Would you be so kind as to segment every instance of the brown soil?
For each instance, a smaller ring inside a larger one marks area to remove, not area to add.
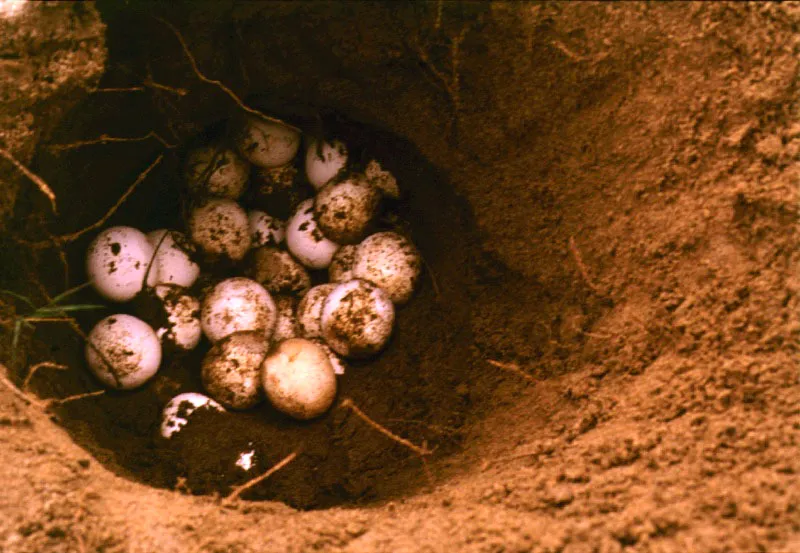
[[[299,3],[166,5],[159,14],[177,25],[203,71],[269,111],[319,133],[335,128],[378,155],[408,193],[394,208],[425,256],[428,273],[416,297],[400,313],[397,335],[384,356],[349,368],[339,393],[399,436],[436,450],[428,459],[432,485],[417,455],[340,407],[315,423],[295,424],[264,409],[230,418],[200,411],[207,423],[170,448],[152,438],[159,410],[171,394],[196,388],[198,359],[188,357],[163,367],[157,380],[140,391],[87,397],[42,411],[0,385],[0,479],[0,552],[496,551],[543,552],[794,551],[800,549],[800,410],[797,223],[800,126],[796,103],[800,10],[798,4],[478,3]],[[147,15],[100,3],[105,35],[92,8],[29,6],[29,13],[1,24],[27,39],[9,46],[22,69],[0,63],[1,75],[22,74],[37,92],[52,74],[74,75],[92,91],[97,77],[79,53],[109,45],[101,87],[170,85],[129,92],[93,92],[78,104],[74,80],[56,81],[65,91],[14,106],[45,121],[26,141],[15,141],[6,111],[1,142],[55,189],[61,216],[51,216],[46,198],[0,159],[3,211],[16,217],[4,220],[1,287],[44,301],[38,283],[54,294],[84,279],[81,258],[93,232],[68,245],[69,282],[52,248],[36,249],[22,242],[77,230],[98,220],[160,151],[165,159],[107,223],[154,227],[177,223],[185,206],[178,185],[182,151],[155,140],[89,145],[60,152],[51,146],[100,137],[157,135],[177,145],[235,114],[236,106],[216,87],[198,80],[169,27]],[[29,397],[62,397],[99,389],[81,362],[82,340],[63,324],[25,332],[12,365],[9,330],[2,330],[2,360],[17,386],[38,361],[64,362],[68,370],[39,369]],[[228,453],[255,446],[259,473],[301,446],[299,457],[234,503],[222,503],[213,495],[247,478],[209,478],[230,468],[230,456],[201,457],[211,443]],[[65,69],[43,67],[40,52],[57,52]],[[0,315],[7,322],[22,305],[1,298]],[[315,128],[320,105],[327,128]]]

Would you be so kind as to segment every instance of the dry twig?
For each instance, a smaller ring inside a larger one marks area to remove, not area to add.
[[[576,245],[574,238],[572,235],[569,239],[569,247],[580,273],[586,284],[592,291],[599,294],[601,293],[598,287],[593,282],[589,275],[588,270]]]
[[[297,457],[298,453],[296,450],[261,475],[252,479],[244,484],[236,487],[232,491],[223,501],[223,505],[229,504],[236,500],[242,493],[257,485],[271,476],[271,475],[280,470],[291,462]]]
[[[18,170],[34,183],[39,189],[50,201],[53,213],[58,213],[56,202],[56,195],[47,183],[40,177],[31,171],[21,163],[7,150],[0,148],[0,155],[14,165],[17,170]]]
[[[531,383],[536,384],[537,380],[529,374],[520,368],[517,364],[513,363],[507,363],[494,360],[490,359],[485,360],[491,365],[501,369],[515,374],[521,377]]]

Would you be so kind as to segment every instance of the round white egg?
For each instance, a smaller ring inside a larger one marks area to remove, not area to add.
[[[306,338],[316,338],[322,336],[321,321],[322,312],[325,301],[330,293],[336,288],[337,284],[331,283],[316,286],[310,289],[298,304],[297,313],[297,319],[301,335]]]
[[[261,365],[269,348],[268,342],[260,332],[246,331],[231,334],[214,345],[204,357],[201,367],[201,377],[203,385],[208,394],[228,408],[240,410],[251,408],[261,401],[261,379],[260,375]]]
[[[254,251],[248,275],[263,285],[270,293],[303,294],[311,287],[311,278],[306,269],[287,252],[272,246],[263,246]]]
[[[355,256],[358,245],[342,245],[333,257],[331,263],[328,268],[329,282],[344,282],[353,279],[352,269],[355,262]]]
[[[237,147],[242,156],[255,165],[262,167],[278,167],[289,163],[295,157],[300,145],[300,133],[296,130],[280,123],[269,121],[255,115],[250,115],[246,120],[237,140]]]
[[[215,285],[202,301],[201,320],[203,332],[213,344],[234,332],[247,331],[258,331],[266,340],[270,339],[275,327],[277,315],[275,303],[271,296],[258,282],[242,277],[234,277],[222,281]]]
[[[233,261],[238,261],[242,259],[250,248],[251,240],[248,216],[244,209],[237,203],[231,200],[221,199],[213,199],[197,207],[192,211],[189,222],[189,230],[192,241],[204,252],[214,258],[225,257]]]
[[[221,412],[224,412],[224,408],[218,403],[212,399],[202,394],[189,392],[180,394],[172,398],[165,406],[162,412],[160,431],[161,436],[166,439],[170,439],[174,434],[180,432],[183,427],[187,425],[192,414],[201,408],[206,408]]]
[[[369,281],[385,290],[396,305],[404,304],[410,299],[417,285],[421,271],[422,265],[421,257],[417,249],[410,240],[394,232],[381,232],[369,236],[358,246],[355,256],[352,273],[353,277]]]
[[[250,167],[248,163],[231,150],[216,146],[205,146],[192,151],[187,155],[185,172],[189,191],[196,195],[205,195],[226,198],[235,200],[242,196],[246,188],[249,177]]]
[[[117,389],[133,389],[142,385],[155,375],[160,365],[162,352],[160,343],[153,329],[143,321],[130,315],[116,314],[105,318],[95,325],[89,334],[85,351],[86,360],[93,374],[106,386]]]
[[[196,251],[194,246],[183,233],[174,230],[158,229],[147,234],[147,238],[155,252],[150,268],[147,281],[148,286],[154,286],[158,284],[173,284],[184,287],[191,287],[197,279],[200,273],[200,266],[189,257]]]
[[[285,235],[285,222],[273,217],[262,211],[255,210],[248,213],[249,227],[251,235],[252,247],[258,247],[266,245],[277,245],[284,241]]]
[[[348,153],[345,144],[338,140],[331,142],[323,141],[322,143],[312,139],[309,143],[306,151],[305,164],[306,175],[309,181],[315,189],[319,190],[338,174],[345,166],[347,162]]]
[[[314,199],[309,199],[300,203],[295,213],[287,223],[286,238],[287,246],[292,255],[305,266],[312,269],[326,269],[340,245],[325,237],[314,219]]]
[[[278,295],[273,298],[275,302],[277,310],[277,320],[274,332],[271,340],[276,343],[287,339],[297,337],[299,334],[298,324],[295,312],[296,312],[297,299],[293,296],[287,295]]]
[[[262,367],[262,376],[263,388],[270,403],[277,409],[297,419],[306,420],[320,416],[330,408],[336,396],[336,378],[327,354],[320,346],[308,340],[296,338],[281,342],[270,355],[265,358]]]
[[[368,164],[364,172],[365,176],[370,183],[377,188],[387,197],[393,199],[399,199],[400,195],[400,190],[398,186],[396,178],[390,172],[385,170],[381,167],[380,163],[375,160],[371,160]]]
[[[347,358],[366,358],[378,353],[386,344],[391,336],[395,315],[394,306],[386,291],[371,283],[358,278],[338,285],[328,296],[324,304],[321,320],[323,340],[337,353]]]
[[[86,261],[86,268],[89,280],[100,295],[113,302],[124,302],[132,300],[143,288],[145,276],[153,255],[153,249],[145,234],[134,228],[125,226],[116,226],[102,231],[89,246]]]
[[[190,351],[196,348],[202,338],[202,327],[200,319],[201,307],[198,299],[186,293],[182,287],[174,285],[162,285],[155,286],[154,291],[156,295],[162,302],[163,308],[167,315],[167,326],[156,330],[156,334],[162,342],[183,351]]]
[[[314,220],[327,238],[339,244],[354,244],[362,240],[366,234],[369,227],[376,217],[381,196],[379,190],[362,177],[351,177],[346,180],[329,183],[318,192],[314,202]]]

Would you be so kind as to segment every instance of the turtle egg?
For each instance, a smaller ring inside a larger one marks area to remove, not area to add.
[[[137,229],[125,226],[116,226],[102,231],[89,246],[87,255],[86,266],[88,277],[96,291],[106,299],[116,302],[125,302],[134,298],[141,290],[153,253],[153,249],[145,235]]]
[[[268,350],[268,343],[261,332],[245,331],[231,334],[214,345],[203,359],[201,367],[201,377],[203,385],[209,395],[227,407],[239,410],[251,408],[261,401],[261,391],[260,368]]]
[[[396,179],[390,172],[385,170],[381,167],[380,163],[375,160],[371,160],[368,164],[364,172],[366,178],[371,184],[377,188],[387,197],[393,199],[399,199],[400,195],[400,191],[398,187]]]
[[[340,356],[336,353],[320,338],[315,338],[310,340],[320,346],[325,352],[328,357],[334,372],[338,376],[345,374],[347,365]]]
[[[270,403],[277,409],[297,419],[306,420],[319,416],[328,410],[334,401],[336,393],[336,378],[327,354],[319,345],[304,339],[296,338],[281,342],[270,355],[263,360],[262,375],[263,388]]]
[[[350,178],[343,181],[330,183],[320,190],[314,202],[314,219],[326,237],[340,244],[353,244],[359,242],[366,234],[368,228],[375,218],[381,195],[378,189],[362,178]]]
[[[192,240],[199,246],[201,250],[213,258],[226,257],[234,261],[238,261],[242,259],[250,248],[251,241],[248,217],[245,211],[235,201],[223,199],[213,199],[197,207],[192,211],[189,222],[189,229]]]
[[[201,308],[199,300],[184,292],[184,288],[174,285],[159,285],[154,288],[155,295],[162,301],[163,308],[167,315],[167,325],[156,330],[156,335],[164,342],[183,351],[191,351],[198,345],[202,336],[202,327],[200,319]]]
[[[335,352],[347,358],[365,358],[377,353],[385,346],[392,332],[395,313],[393,303],[385,291],[372,283],[358,279],[339,284],[328,296],[324,304],[321,320],[322,337]]]
[[[260,283],[271,293],[303,294],[311,287],[311,279],[306,269],[292,257],[289,253],[272,246],[264,246],[259,248],[253,253],[252,262],[248,275]]]
[[[285,222],[273,217],[262,211],[253,210],[248,214],[249,226],[253,247],[257,247],[267,245],[278,245],[285,239]]]
[[[291,338],[297,337],[299,333],[298,323],[295,312],[297,301],[295,297],[287,295],[274,296],[277,310],[277,320],[274,332],[272,338],[273,342],[279,342]]]
[[[271,338],[277,316],[275,303],[269,293],[258,282],[242,277],[234,277],[222,281],[215,285],[202,301],[201,322],[203,331],[210,341],[214,343],[235,332],[244,331],[257,331],[267,340]]]
[[[321,317],[324,303],[329,294],[336,288],[337,284],[328,283],[315,286],[309,290],[299,303],[297,310],[297,319],[301,335],[306,338],[313,338],[320,337],[322,333],[321,326]]]
[[[331,263],[328,268],[329,282],[344,282],[353,279],[352,269],[355,261],[355,256],[357,249],[357,245],[343,245],[336,253],[333,257]]]
[[[340,141],[336,140],[332,142],[320,142],[316,140],[311,140],[306,151],[305,164],[306,175],[309,181],[315,189],[320,189],[336,176],[346,164],[348,152],[345,144]]]
[[[289,163],[294,157],[298,150],[300,143],[300,132],[286,125],[276,122],[269,121],[257,116],[253,115],[247,117],[237,141],[238,148],[243,157],[259,167],[278,167]]]
[[[199,409],[204,408],[210,409],[224,413],[224,408],[218,403],[212,399],[202,394],[189,392],[180,394],[172,398],[165,406],[162,412],[162,417],[160,429],[161,436],[166,439],[170,439],[173,434],[180,432],[183,427],[187,425],[192,414]]]
[[[216,146],[205,146],[192,151],[187,156],[185,172],[189,190],[193,194],[200,196],[204,195],[221,197],[236,200],[244,193],[249,178],[250,168],[247,162],[242,159],[233,151]]]
[[[394,303],[399,305],[407,302],[410,298],[418,281],[421,271],[421,257],[417,249],[410,240],[394,232],[380,232],[372,235],[365,239],[357,248],[352,273],[354,277],[372,282],[386,291]]]
[[[153,329],[143,321],[130,315],[116,314],[105,318],[96,324],[88,336],[85,354],[89,367],[95,376],[106,386],[117,389],[131,389],[139,387],[156,374],[161,361],[161,346]]]
[[[147,233],[147,238],[155,252],[151,264],[147,282],[150,287],[159,284],[173,284],[184,287],[191,287],[197,279],[200,273],[200,267],[189,257],[197,250],[183,233],[171,230],[160,229]]]
[[[287,246],[292,255],[308,268],[315,269],[326,269],[340,245],[325,237],[318,227],[314,217],[314,199],[309,199],[300,203],[297,210],[287,224],[286,238]]]

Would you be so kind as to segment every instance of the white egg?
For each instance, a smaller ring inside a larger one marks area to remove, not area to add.
[[[187,155],[185,172],[188,186],[191,193],[199,196],[203,195],[214,196],[235,200],[242,196],[246,188],[249,177],[250,167],[248,163],[231,150],[216,146],[205,146],[192,151]]]
[[[168,319],[166,326],[156,330],[156,334],[162,342],[183,351],[190,351],[197,347],[202,337],[202,327],[200,319],[201,307],[198,299],[186,293],[182,287],[175,285],[162,285],[155,286],[154,291],[157,297],[160,298]]]
[[[301,295],[307,291],[311,285],[311,278],[306,269],[287,252],[272,246],[263,246],[253,252],[252,260],[247,274],[260,283],[271,293],[281,293]]]
[[[325,352],[328,357],[334,372],[337,376],[344,375],[346,371],[347,365],[341,357],[336,353],[320,338],[315,338],[310,340],[320,346]]]
[[[243,157],[259,167],[277,167],[290,163],[295,156],[300,144],[300,133],[296,130],[280,123],[268,121],[255,115],[250,115],[246,120],[237,139],[237,144],[239,151]]]
[[[158,284],[173,284],[184,287],[191,287],[197,279],[200,273],[200,266],[189,257],[196,252],[196,248],[183,233],[174,230],[158,229],[147,234],[147,238],[155,252],[147,279],[148,286],[154,286]]]
[[[294,296],[284,295],[273,296],[277,310],[277,320],[274,332],[271,340],[276,343],[291,338],[297,337],[299,333],[298,323],[295,315],[297,300]]]
[[[321,319],[322,327],[322,337],[335,352],[347,358],[363,358],[371,356],[380,351],[387,344],[392,332],[395,313],[393,304],[386,291],[371,283],[363,280],[355,279],[338,285],[328,296],[324,305]]]
[[[364,179],[356,176],[343,181],[329,183],[318,192],[314,202],[314,220],[327,238],[339,244],[355,244],[364,238],[370,225],[376,217],[381,196],[379,190]]]
[[[258,282],[242,277],[235,277],[218,282],[202,301],[201,320],[203,331],[212,344],[235,332],[244,331],[259,331],[267,341],[274,331],[277,315],[275,303],[269,293]]]
[[[261,332],[245,331],[231,334],[214,345],[202,360],[201,377],[203,385],[208,394],[228,408],[240,410],[251,408],[261,401],[261,385],[260,368],[270,346]]]
[[[231,200],[219,199],[213,199],[197,207],[192,211],[189,222],[189,228],[191,239],[204,252],[213,258],[227,258],[233,261],[238,261],[242,259],[250,248],[251,241],[248,217],[244,209],[237,203]]]
[[[105,385],[112,388],[128,390],[141,386],[156,374],[161,361],[161,345],[153,329],[142,320],[126,314],[117,314],[104,318],[89,332],[85,353],[89,367],[95,376]]]
[[[248,213],[249,227],[251,235],[252,247],[258,247],[266,245],[277,245],[284,241],[285,235],[285,222],[273,217],[262,211],[255,210]]]
[[[319,190],[339,173],[346,166],[348,154],[345,144],[337,140],[321,143],[314,139],[310,140],[306,151],[305,164],[306,175],[309,181],[315,188]]]
[[[314,199],[309,199],[300,203],[297,210],[287,224],[286,238],[287,246],[292,255],[305,266],[312,269],[323,269],[327,268],[340,245],[325,237],[314,219]]]
[[[145,235],[133,227],[117,226],[102,231],[89,246],[86,261],[86,269],[90,281],[99,294],[111,301],[120,302],[130,301],[142,290],[146,273],[153,255],[153,249]]]
[[[380,163],[375,160],[371,160],[368,164],[364,172],[365,176],[370,183],[377,188],[386,196],[393,199],[399,199],[400,193],[396,178],[388,171],[382,169]]]
[[[321,321],[321,317],[324,303],[330,293],[336,288],[337,284],[328,283],[316,286],[310,289],[298,304],[297,313],[297,319],[301,335],[306,338],[316,338],[322,336]]]
[[[342,245],[333,257],[331,263],[328,268],[329,282],[344,282],[353,279],[352,269],[355,262],[355,256],[358,245]]]
[[[277,409],[297,419],[306,420],[318,417],[329,409],[336,397],[336,378],[327,354],[320,346],[308,340],[295,338],[280,343],[270,355],[265,358],[262,367],[262,376],[263,388],[270,403]]]
[[[169,439],[176,433],[180,432],[183,427],[187,425],[192,414],[199,409],[204,408],[210,409],[224,413],[224,408],[218,403],[212,399],[202,394],[189,392],[180,394],[172,398],[165,406],[162,412],[162,420],[160,428],[160,433],[163,438]]]
[[[385,290],[396,305],[404,304],[411,298],[420,276],[422,266],[421,257],[417,249],[410,240],[394,232],[382,232],[371,235],[358,245],[352,272],[353,277],[369,281]]]

